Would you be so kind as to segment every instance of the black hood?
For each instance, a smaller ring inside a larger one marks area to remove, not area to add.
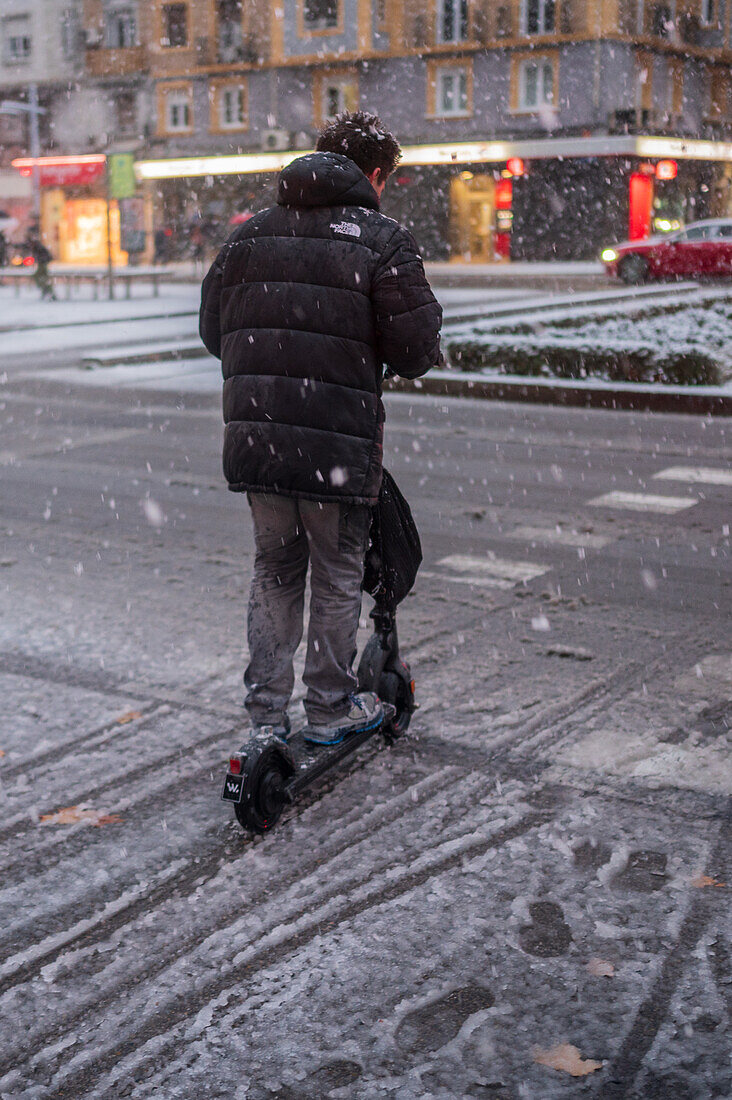
[[[278,204],[285,206],[314,207],[352,205],[379,210],[379,199],[373,187],[361,169],[349,158],[343,155],[327,152],[316,152],[296,159],[283,169],[280,176],[277,199]]]

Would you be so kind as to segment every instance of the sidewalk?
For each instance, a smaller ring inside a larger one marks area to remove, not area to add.
[[[495,286],[514,284],[540,286],[545,289],[585,289],[610,283],[603,266],[599,261],[545,262],[516,262],[485,264],[465,262],[439,262],[425,261],[425,268],[428,279],[436,286],[458,287]],[[164,266],[164,270],[181,280],[200,280],[206,269],[189,261],[177,261]]]

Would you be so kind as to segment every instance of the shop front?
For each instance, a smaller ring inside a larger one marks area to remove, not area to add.
[[[12,163],[22,176],[30,181],[37,170],[40,190],[40,228],[42,238],[55,260],[72,265],[87,266],[107,265],[111,245],[112,260],[116,267],[128,263],[128,254],[122,249],[120,202],[107,198],[106,157],[102,154],[89,154],[75,157],[69,156],[15,159]]]
[[[484,264],[508,261],[596,260],[602,248],[625,239],[640,239],[656,232],[668,232],[699,218],[732,216],[732,143],[684,141],[657,137],[600,135],[589,138],[555,138],[515,142],[451,143],[404,147],[402,161],[384,194],[383,211],[414,231],[425,259]],[[156,225],[169,225],[184,248],[192,224],[201,219],[211,227],[210,237],[218,243],[230,232],[230,220],[244,210],[259,210],[274,201],[276,173],[301,152],[250,154],[138,162],[138,176],[157,192]]]

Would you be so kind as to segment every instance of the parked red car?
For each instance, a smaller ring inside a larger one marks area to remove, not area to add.
[[[630,241],[604,249],[600,255],[609,276],[619,276],[626,284],[639,284],[649,278],[682,277],[732,277],[732,219],[714,219],[693,223],[676,232],[648,237],[642,240]]]

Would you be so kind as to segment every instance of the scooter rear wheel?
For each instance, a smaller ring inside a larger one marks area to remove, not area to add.
[[[292,773],[292,766],[278,745],[273,743],[265,746],[259,754],[244,767],[246,776],[242,801],[234,806],[236,818],[240,825],[247,830],[262,834],[268,831],[276,824],[288,802],[286,791],[286,784]]]

